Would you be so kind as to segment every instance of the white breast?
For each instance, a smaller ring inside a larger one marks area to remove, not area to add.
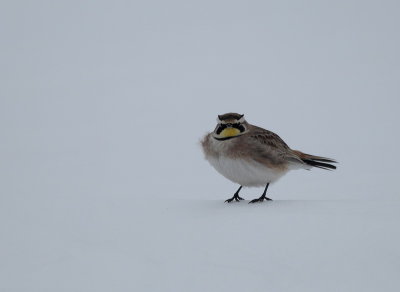
[[[215,169],[221,174],[228,179],[234,182],[243,186],[253,187],[260,186],[264,186],[268,183],[274,182],[284,175],[288,171],[277,170],[268,168],[261,164],[254,161],[239,159],[235,159],[224,156],[214,157],[216,156],[208,156],[206,158]]]

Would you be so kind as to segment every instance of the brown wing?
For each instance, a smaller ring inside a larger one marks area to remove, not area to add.
[[[288,161],[303,163],[301,160],[280,137],[276,134],[272,132],[262,128],[251,125],[250,131],[246,140],[247,142],[246,148],[251,152],[253,159],[261,163],[271,167],[285,167]],[[257,153],[257,155],[253,154]]]

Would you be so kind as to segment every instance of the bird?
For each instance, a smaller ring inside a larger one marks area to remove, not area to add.
[[[338,163],[334,159],[307,154],[297,150],[292,150],[277,134],[265,129],[251,124],[246,121],[243,114],[240,114],[231,112],[217,116],[217,125],[213,131],[206,134],[202,139],[200,143],[206,160],[223,176],[233,182],[240,185],[232,197],[224,201],[230,203],[234,201],[238,202],[244,199],[238,195],[243,187],[264,187],[264,191],[260,197],[252,200],[248,203],[257,203],[265,201],[273,201],[266,196],[269,185],[277,181],[290,170],[318,168],[329,170],[333,170],[337,167],[332,163]]]

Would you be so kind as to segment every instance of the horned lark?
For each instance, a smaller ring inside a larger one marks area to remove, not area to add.
[[[276,134],[272,132],[248,123],[244,118],[244,116],[236,113],[226,113],[228,114],[219,115],[217,120],[218,124],[213,132],[209,133],[203,138],[201,142],[205,157],[214,168],[221,174],[228,179],[240,185],[239,189],[235,193],[232,198],[225,201],[229,203],[234,200],[237,201],[244,200],[238,195],[243,186],[250,187],[256,187],[265,186],[264,191],[260,197],[250,201],[250,203],[261,202],[272,199],[265,197],[269,184],[276,181],[290,170],[297,169],[309,169],[314,167],[331,170],[337,168],[330,163],[336,163],[335,160],[323,157],[306,154],[297,150],[293,150]]]

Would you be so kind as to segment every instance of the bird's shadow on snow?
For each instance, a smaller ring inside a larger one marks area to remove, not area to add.
[[[282,213],[297,212],[301,213],[312,212],[322,212],[335,213],[341,210],[346,212],[351,211],[356,211],[360,208],[374,209],[376,207],[383,207],[387,205],[398,205],[400,201],[390,201],[364,200],[306,200],[282,200],[266,201],[259,203],[249,203],[251,200],[245,200],[238,202],[227,203],[222,200],[212,199],[172,199],[170,206],[174,209],[181,209],[182,208],[194,211],[221,212],[227,213],[234,212],[261,212]]]
[[[352,200],[279,200],[267,201],[254,203],[250,203],[249,204],[250,200],[245,200],[238,202],[234,202],[228,203],[222,200],[210,199],[173,199],[177,205],[181,205],[187,207],[212,209],[217,210],[229,210],[244,209],[248,210],[261,209],[275,209],[298,208],[313,208],[317,206],[337,205],[346,204],[351,204],[357,202]]]

